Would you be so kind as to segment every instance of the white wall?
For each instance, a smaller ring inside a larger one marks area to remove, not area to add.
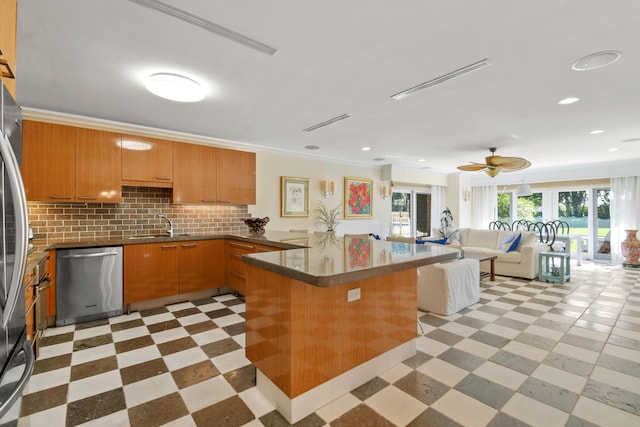
[[[253,217],[263,217],[268,216],[270,220],[266,227],[270,230],[287,231],[291,229],[307,229],[311,232],[325,230],[322,224],[315,224],[316,218],[313,212],[321,200],[330,209],[342,203],[344,207],[344,177],[368,178],[373,180],[373,219],[342,219],[335,232],[339,235],[347,233],[375,233],[387,237],[390,225],[391,199],[382,199],[381,190],[383,185],[389,185],[389,181],[381,181],[381,166],[372,167],[360,166],[347,163],[341,163],[281,153],[257,151],[256,156],[257,182],[257,204],[248,208]],[[280,176],[309,178],[309,202],[310,214],[308,218],[284,218],[280,216]],[[326,199],[321,192],[320,185],[323,180],[333,180],[335,184],[335,195]]]

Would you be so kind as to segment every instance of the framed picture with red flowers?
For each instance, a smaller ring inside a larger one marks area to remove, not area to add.
[[[364,178],[345,177],[345,188],[344,195],[345,199],[344,204],[344,218],[369,218],[373,216],[373,180]]]

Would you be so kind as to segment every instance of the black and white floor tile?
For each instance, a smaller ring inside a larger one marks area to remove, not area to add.
[[[299,422],[298,426],[572,426],[640,426],[640,271],[584,263],[581,268],[574,268],[570,282],[563,285],[501,277],[481,282],[481,302],[451,316],[417,312],[425,334],[418,327],[417,355],[331,403]],[[223,426],[272,427],[289,425],[255,388],[255,370],[244,354],[244,302],[230,294],[215,298],[66,327],[47,329],[33,376],[23,396],[21,426]]]

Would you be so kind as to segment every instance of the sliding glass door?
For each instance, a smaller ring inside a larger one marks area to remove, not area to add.
[[[594,260],[611,261],[610,242],[610,188],[594,188],[592,197],[596,204],[595,209],[598,215],[594,215],[593,233],[591,250],[593,251]]]
[[[392,194],[391,233],[392,236],[412,237],[430,236],[431,211],[431,194],[422,192],[394,190]]]

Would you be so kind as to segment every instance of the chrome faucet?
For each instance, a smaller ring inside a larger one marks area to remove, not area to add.
[[[168,224],[168,227],[166,231],[166,232],[170,238],[174,236],[174,232],[173,223],[171,219],[170,218],[163,214],[158,214],[158,218],[164,219],[167,220]]]

